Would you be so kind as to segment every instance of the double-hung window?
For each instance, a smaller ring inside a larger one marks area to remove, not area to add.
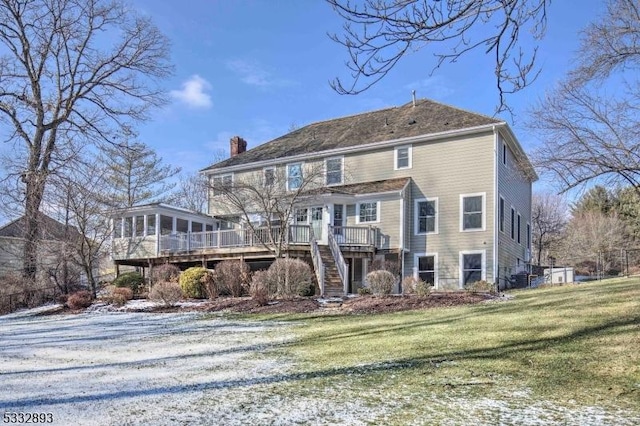
[[[485,203],[485,193],[479,193],[477,194],[467,194],[461,195],[461,230],[464,231],[485,230],[485,225],[484,209]]]
[[[517,241],[519,245],[521,242],[521,216],[518,212],[517,219]]]
[[[295,223],[298,224],[307,224],[308,222],[308,209],[306,208],[295,209]]]
[[[268,167],[263,169],[264,175],[264,186],[267,187],[273,186],[275,182],[275,167]]]
[[[329,158],[325,160],[326,180],[326,186],[334,185],[343,184],[343,157],[337,157],[335,158]]]
[[[408,169],[412,167],[412,145],[407,145],[405,146],[399,146],[394,149],[394,170]]]
[[[431,285],[435,285],[436,281],[436,262],[437,262],[435,254],[417,254],[415,257],[415,265],[417,268],[418,278],[427,283]]]
[[[418,234],[437,233],[437,218],[438,198],[432,198],[430,199],[419,199],[415,201],[415,233]]]
[[[292,191],[299,189],[303,183],[303,174],[302,163],[287,164],[287,190]]]
[[[480,251],[460,252],[460,283],[462,287],[472,283],[486,279],[485,262],[485,251]]]
[[[515,210],[512,206],[511,211],[511,226],[510,231],[511,239],[515,239]]]
[[[213,196],[218,196],[223,195],[229,191],[232,185],[233,178],[232,174],[226,174],[224,175],[220,175],[212,177],[212,186]]]
[[[372,223],[380,221],[379,208],[379,202],[374,201],[372,202],[364,202],[357,204],[357,210],[356,215],[357,223]]]

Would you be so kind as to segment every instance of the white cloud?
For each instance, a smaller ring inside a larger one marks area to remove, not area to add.
[[[249,85],[266,88],[272,86],[276,86],[280,87],[296,85],[296,81],[275,78],[261,65],[255,61],[240,59],[232,59],[226,62],[227,68],[240,76],[241,81]]]
[[[181,90],[173,90],[169,92],[171,96],[180,101],[193,108],[210,108],[212,104],[211,96],[207,93],[205,93],[211,89],[210,83],[198,75],[194,75],[183,83]]]

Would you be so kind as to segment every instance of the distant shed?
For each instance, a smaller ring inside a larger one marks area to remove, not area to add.
[[[544,282],[547,283],[558,284],[569,283],[574,282],[574,269],[571,267],[556,267],[552,268],[548,268],[544,269]]]

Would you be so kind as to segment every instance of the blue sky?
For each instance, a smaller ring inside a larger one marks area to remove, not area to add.
[[[131,0],[132,7],[149,16],[171,41],[175,74],[164,83],[171,96],[171,104],[154,112],[151,120],[139,127],[139,139],[153,147],[166,161],[187,171],[198,170],[212,164],[215,154],[228,149],[229,137],[239,135],[246,139],[250,148],[288,132],[292,126],[301,126],[318,121],[408,103],[411,99],[411,90],[415,88],[418,97],[431,99],[492,116],[498,101],[491,56],[478,51],[453,64],[446,64],[431,74],[434,63],[428,50],[420,50],[407,57],[383,80],[371,89],[357,96],[339,95],[329,87],[328,81],[337,76],[348,77],[348,71],[344,65],[347,55],[343,47],[330,40],[326,32],[340,32],[342,21],[325,2],[308,0],[236,1],[206,0]],[[524,127],[528,108],[560,79],[571,65],[578,42],[578,32],[605,9],[602,0],[582,0],[577,7],[574,1],[554,1],[548,11],[549,19],[546,38],[540,42],[539,59],[543,69],[537,81],[522,92],[507,98],[515,116],[504,115],[526,150],[530,151],[537,142]]]

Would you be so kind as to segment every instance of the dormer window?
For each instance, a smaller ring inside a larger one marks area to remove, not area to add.
[[[394,149],[394,170],[410,169],[412,166],[412,145],[406,145],[404,146],[399,146]]]

